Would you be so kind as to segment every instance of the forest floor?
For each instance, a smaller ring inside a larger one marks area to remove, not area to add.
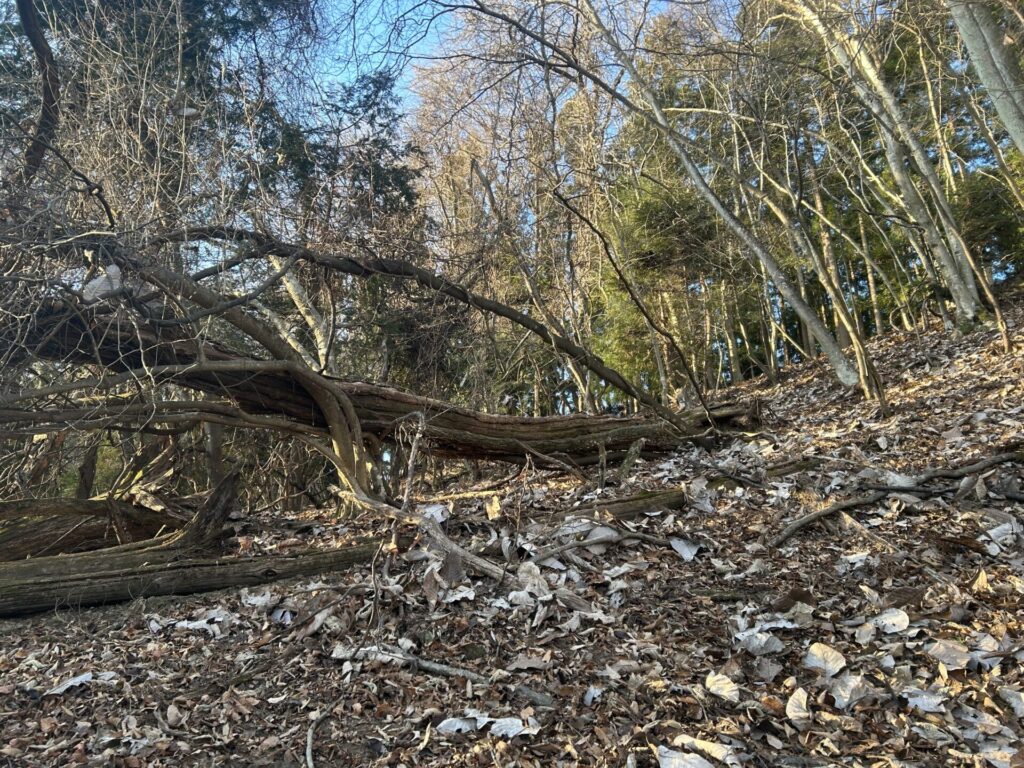
[[[453,499],[425,499],[420,510],[441,517],[450,536],[519,572],[518,584],[468,577],[461,563],[420,549],[381,553],[374,563],[352,571],[262,587],[80,610],[0,623],[0,764],[54,766],[306,765],[308,749],[316,766],[941,766],[1024,767],[1024,442],[1024,300],[1008,309],[1018,351],[1005,356],[991,331],[951,340],[938,331],[877,339],[872,348],[887,384],[893,415],[840,390],[820,365],[803,366],[772,388],[750,382],[732,396],[760,397],[766,405],[764,431],[727,442],[714,452],[690,446],[659,460],[637,462],[619,485],[527,470],[496,488]],[[241,552],[286,552],[312,545],[331,546],[388,531],[312,511],[236,521]],[[684,490],[687,503],[675,511],[654,506],[629,520],[574,519],[579,505],[657,490]],[[855,500],[777,541],[788,525],[812,511]],[[537,565],[520,562],[558,545],[569,547]]]

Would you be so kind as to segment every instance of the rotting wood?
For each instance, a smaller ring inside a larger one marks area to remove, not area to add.
[[[217,485],[206,501],[189,522],[177,533],[172,536],[166,545],[183,549],[207,549],[219,544],[230,508],[235,499],[239,475],[236,470],[226,475]]]
[[[112,508],[116,508],[121,514],[130,519],[137,518],[140,523],[150,523],[156,521],[169,525],[175,523],[180,526],[183,521],[155,510],[117,500],[91,499],[43,498],[45,499],[23,499],[0,502],[0,520],[9,520],[26,517],[58,517],[62,516],[81,517],[106,516]]]
[[[0,561],[15,561],[30,557],[34,558],[69,553],[77,553],[100,549],[121,543],[115,533],[106,511],[102,516],[88,515],[45,517],[28,516],[0,522]],[[163,530],[173,529],[181,525],[181,521],[148,511],[131,508],[130,516],[121,518],[126,535],[133,541],[148,540]]]
[[[0,561],[14,561],[29,557],[38,557],[91,551],[133,541],[147,540],[161,532],[170,532],[179,528],[187,521],[174,514],[168,514],[165,510],[117,499],[83,499],[49,498],[45,499],[23,499],[0,502]]]

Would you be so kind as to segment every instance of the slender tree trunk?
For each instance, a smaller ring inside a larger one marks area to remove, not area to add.
[[[670,388],[666,368],[663,344],[663,340],[652,327],[648,326],[652,351],[652,355],[655,361],[659,380],[660,392],[660,399],[663,405],[668,406],[670,403]]]
[[[205,447],[209,479],[211,486],[217,485],[224,477],[223,452],[223,426],[218,424],[208,423],[204,425]]]
[[[806,353],[812,357],[817,355],[813,336],[808,325],[801,318],[800,323],[800,332],[802,345]],[[804,302],[810,305],[810,301],[803,268],[799,268],[797,274],[800,294]]]
[[[865,269],[875,334],[880,335],[885,331],[875,279],[875,271],[872,263],[866,261]],[[867,255],[869,251],[869,245],[863,216],[858,216],[858,222],[862,253]],[[893,296],[893,300],[897,300],[897,296]]]
[[[778,378],[778,361],[776,355],[775,321],[771,314],[770,304],[764,303],[764,310],[759,324],[759,328],[762,345],[765,351],[766,373],[770,381],[774,383]]]
[[[724,329],[726,340],[726,345],[729,361],[730,383],[734,385],[743,381],[743,374],[736,341],[736,327],[734,309],[726,283],[722,282],[720,299],[723,307]]]
[[[903,202],[919,227],[926,244],[937,260],[957,308],[967,322],[973,321],[979,308],[976,289],[972,280],[970,284],[965,282],[961,271],[952,253],[944,240],[929,211],[925,202],[906,169],[905,154],[894,137],[883,129],[883,142],[885,146],[889,167],[903,195]]]
[[[837,341],[845,349],[851,346],[852,342],[850,333],[842,319],[843,308],[839,306],[843,301],[843,293],[841,285],[837,259],[835,253],[831,236],[826,224],[822,223],[819,229],[819,235],[826,272],[821,278],[829,284],[833,307],[833,316]],[[820,210],[824,209],[819,187],[816,181],[816,177],[812,168],[813,164],[809,163],[810,182],[812,186],[816,206]]]
[[[843,263],[846,269],[846,289],[847,301],[856,329],[862,340],[866,340],[868,336],[866,331],[863,317],[857,306],[858,293],[857,289],[858,281],[853,262],[848,256]]]
[[[746,225],[736,217],[709,185],[702,171],[665,115],[661,102],[633,61],[620,46],[615,35],[603,22],[592,0],[583,0],[589,21],[601,35],[614,52],[616,58],[646,101],[650,111],[646,113],[633,105],[633,110],[657,128],[693,183],[696,190],[704,199],[756,260],[761,263],[779,292],[795,311],[811,328],[838,379],[846,387],[855,387],[861,382],[857,371],[847,358],[833,336],[801,298],[766,245],[756,237]],[[568,57],[567,63],[589,79],[595,79],[591,73],[574,66],[572,57]],[[633,104],[627,99],[619,98],[620,103]]]
[[[815,30],[839,65],[846,71],[857,94],[879,122],[880,130],[892,171],[897,180],[917,222],[923,229],[931,247],[935,249],[958,310],[966,322],[973,322],[979,309],[979,296],[972,272],[971,257],[967,251],[944,190],[926,150],[895,96],[886,84],[871,55],[860,40],[852,38],[845,29],[826,23],[812,0],[790,0],[789,5]],[[905,168],[901,144],[905,145],[932,198],[939,222],[948,242],[948,248],[935,228],[925,203]],[[845,11],[827,0],[824,6],[845,16]]]
[[[972,63],[988,93],[1002,122],[1015,145],[1024,154],[1024,79],[1019,62],[1019,51],[1001,30],[993,10],[985,0],[945,0],[971,58]]]
[[[84,458],[78,469],[78,480],[76,489],[75,498],[80,499],[89,499],[93,495],[98,458],[99,447],[99,443],[93,443],[87,450]]]

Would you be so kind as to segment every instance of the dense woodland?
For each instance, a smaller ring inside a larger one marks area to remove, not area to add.
[[[702,545],[677,545],[681,521],[756,488],[778,487],[732,527],[776,554],[805,529],[848,508],[900,504],[960,514],[963,499],[998,507],[1011,540],[1020,533],[1020,443],[1012,435],[1022,399],[1019,277],[1024,269],[1024,9],[1017,0],[663,0],[327,1],[317,0],[16,0],[0,7],[0,617],[239,587],[351,568],[376,585],[371,614],[381,627],[380,569],[427,567],[431,609],[471,583],[549,606],[591,618],[602,611],[540,568],[560,555],[578,575],[598,571],[589,559],[627,541],[665,548],[689,565]],[[608,524],[551,534],[569,512],[523,489],[532,483],[562,492]],[[393,658],[446,679],[492,684],[494,675],[416,657],[401,643]],[[266,543],[305,514],[337,534],[295,550]],[[863,442],[830,442],[817,411],[842,424],[845,406],[856,428],[885,424],[862,439],[884,455],[868,462]],[[318,726],[341,711],[328,693],[298,755],[311,767]],[[537,503],[550,514],[547,544],[522,544]],[[620,765],[637,751],[622,742],[575,760]],[[645,756],[671,767],[681,743],[648,738]],[[556,706],[544,686],[508,688],[539,711]],[[795,472],[812,474],[799,505],[777,507]],[[960,765],[906,753],[907,762],[827,761],[807,765]],[[367,662],[357,611],[347,621],[352,663]],[[491,765],[554,764],[555,756],[498,753]],[[909,394],[939,381],[951,399],[933,409]],[[316,633],[352,592],[311,609]],[[626,524],[656,508],[668,514],[657,531]],[[901,464],[899,441],[934,416],[928,428]],[[987,543],[968,548],[976,557],[1011,558],[1005,534],[995,553]],[[947,437],[967,423],[967,444]],[[718,677],[703,686],[724,701]],[[870,549],[882,539],[861,524]],[[27,753],[12,740],[12,765]],[[755,522],[768,506],[782,516]],[[999,404],[976,405],[995,390]]]

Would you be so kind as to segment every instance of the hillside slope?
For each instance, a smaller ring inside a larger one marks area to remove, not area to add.
[[[611,470],[604,489],[550,473],[525,471],[494,488],[481,487],[421,500],[459,542],[519,571],[517,587],[468,578],[460,562],[413,547],[381,552],[371,567],[304,582],[78,611],[0,623],[0,764],[35,765],[722,766],[1024,766],[1024,453],[1024,312],[1019,302],[1008,311],[1019,351],[1003,356],[991,331],[952,341],[938,332],[877,340],[873,348],[889,388],[892,416],[839,390],[822,367],[804,366],[774,388],[744,385],[767,404],[765,430],[712,452],[690,447],[665,460],[634,464],[620,484]],[[239,520],[234,544],[243,552],[285,552],[311,543],[327,547],[379,531],[312,510],[294,519]],[[684,491],[642,497],[630,509],[610,505],[611,500],[656,491]]]

